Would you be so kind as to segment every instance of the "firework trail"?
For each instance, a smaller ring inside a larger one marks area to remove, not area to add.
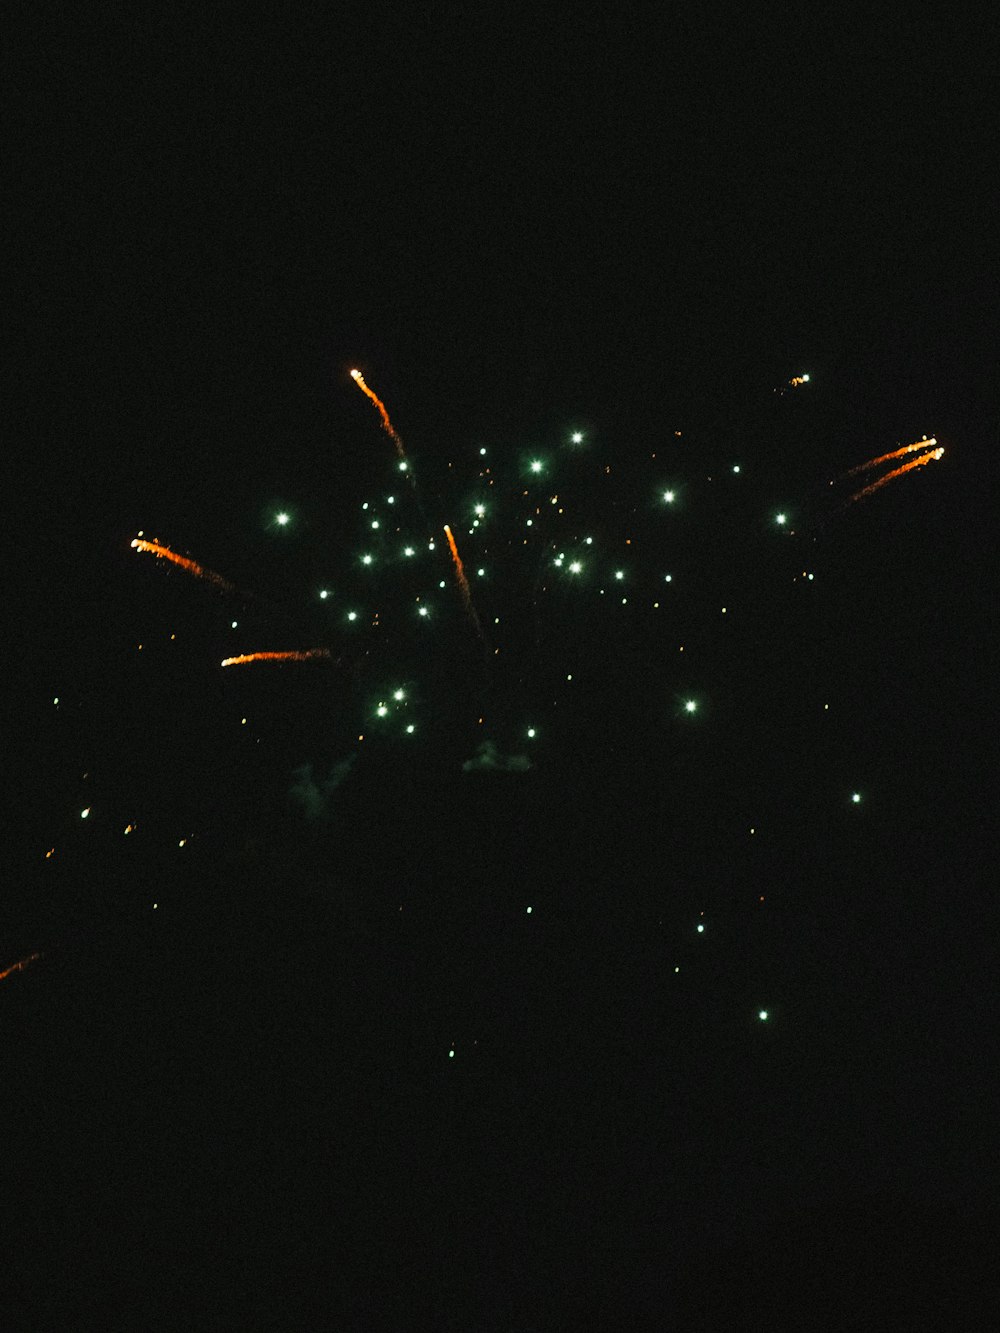
[[[237,589],[220,575],[204,568],[194,561],[177,554],[164,545],[137,537],[130,542],[133,549],[150,553],[159,559],[165,559],[200,579],[206,580],[228,592],[238,593]]]
[[[235,656],[222,660],[221,666],[226,667],[262,661],[300,662],[318,659],[329,659],[331,654],[327,648],[298,651],[263,651]]]
[[[448,541],[464,606],[479,637],[483,641],[483,632],[476,612],[472,603],[471,594],[461,558],[450,526],[445,524],[443,529]]]
[[[378,410],[381,418],[383,428],[393,441],[399,460],[403,463],[407,462],[402,440],[393,426],[384,404],[366,383],[360,370],[354,369],[349,373],[363,393],[368,397]]]
[[[852,495],[849,502],[855,502],[872,494],[891,481],[914,469],[922,466],[934,460],[940,459],[944,452],[943,446],[930,451],[893,470],[876,481]]]
[[[42,953],[35,951],[24,958],[12,964],[0,972],[0,982],[14,972],[22,971],[25,967],[33,961],[42,957]]]
[[[846,478],[870,469],[881,464],[915,451],[925,449],[932,449],[937,443],[936,437],[926,438],[895,450],[862,463],[850,469],[842,475]]]

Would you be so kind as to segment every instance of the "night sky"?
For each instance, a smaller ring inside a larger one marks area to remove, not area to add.
[[[804,10],[752,17],[457,3],[262,17],[175,3],[162,17],[35,18],[9,73],[14,167],[4,740],[11,785],[0,931],[5,1311],[19,1328],[456,1329],[986,1327],[996,1301],[996,741],[997,261],[995,28],[897,18],[851,31]],[[318,651],[306,661],[221,663],[240,654]],[[862,496],[861,490],[933,449],[944,452]],[[159,543],[194,568],[132,544]]]

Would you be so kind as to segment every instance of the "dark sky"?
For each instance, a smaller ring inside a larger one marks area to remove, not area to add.
[[[972,1238],[990,1233],[992,1134],[988,1033],[995,951],[993,762],[997,265],[995,27],[897,16],[849,28],[816,13],[650,15],[643,6],[340,6],[311,19],[173,4],[165,15],[36,16],[8,74],[17,270],[11,303],[8,756],[20,782],[0,968],[38,950],[43,956],[0,984],[10,1058],[2,1116],[17,1150],[9,1185],[16,1301],[79,1318],[123,1303],[206,1327],[663,1327],[754,1327],[747,1310],[810,1312],[856,1284],[886,1312],[949,1307],[951,1278],[984,1295]],[[400,541],[456,526],[486,633],[479,643],[455,593],[379,544],[380,583],[359,569],[368,502]],[[853,506],[844,470],[929,434],[946,455]],[[253,593],[233,598],[129,549],[140,528]],[[323,644],[331,664],[219,671],[223,650]],[[415,466],[416,493],[398,479],[392,444],[348,374],[357,365],[385,402]],[[372,722],[373,704],[403,678],[420,742]],[[551,559],[588,531],[601,554],[576,597]],[[486,539],[465,524],[490,465],[496,528]],[[464,772],[485,734],[513,772]],[[438,598],[435,636],[413,630],[413,596]],[[353,634],[342,616],[352,597],[381,620]],[[537,453],[550,469],[536,494],[524,468]],[[538,546],[519,537],[538,503]],[[669,524],[655,491],[677,487]]]

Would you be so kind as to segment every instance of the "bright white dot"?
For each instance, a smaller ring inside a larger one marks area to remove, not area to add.
[[[376,710],[377,716],[381,717],[385,717],[388,712],[388,707],[383,703],[379,704]]]
[[[809,382],[810,378],[810,374],[805,374],[800,378],[802,378],[804,382]]]
[[[536,735],[536,730],[533,728],[528,728],[526,733],[529,738],[534,738]]]
[[[408,464],[404,461],[400,461],[398,465],[398,470],[405,473],[408,469]]]
[[[418,614],[422,617],[427,617],[429,613],[428,608],[424,607],[420,607],[418,610]]]
[[[404,550],[404,556],[408,557],[412,557],[415,553],[413,546],[407,546]]]
[[[325,589],[321,590],[319,595],[322,600],[327,600],[330,594],[328,590]],[[235,627],[235,621],[234,624]]]
[[[362,555],[362,563],[367,566],[372,564],[373,557],[369,554]]]
[[[428,542],[428,550],[432,551],[436,549],[434,541],[433,540]]]
[[[787,516],[783,513],[776,514],[775,522],[779,525],[785,525],[787,520]]]
[[[485,516],[485,505],[481,504],[477,504],[474,508],[475,514],[479,517]]]
[[[531,914],[533,909],[529,905],[526,909],[526,914]]]
[[[178,845],[179,848],[183,848],[186,844],[187,838],[179,840]]]
[[[450,1049],[448,1053],[449,1057],[450,1058],[454,1058],[455,1054],[455,1050],[454,1049]]]
[[[589,536],[585,538],[585,544],[589,545],[593,545],[593,538]]]
[[[362,507],[363,511],[367,511],[369,507],[369,502],[363,502]]]
[[[824,705],[824,710],[827,711],[829,710],[829,704],[827,703],[825,704]]]
[[[697,933],[704,933],[705,927],[703,924],[698,924],[697,929]]]
[[[668,583],[672,582],[672,575],[668,573],[665,577],[665,581]]]
[[[761,1021],[767,1021],[768,1017],[768,1011],[763,1009],[758,1012],[758,1019]]]
[[[358,617],[358,613],[354,611],[350,611],[347,615],[347,619],[352,622],[357,620]]]
[[[387,499],[387,503],[391,505],[394,504],[394,496],[388,496]]]
[[[852,803],[857,804],[861,802],[861,794],[857,792],[852,794],[851,799]]]
[[[377,530],[380,526],[379,520],[372,520],[371,526],[373,530]]]
[[[615,572],[615,579],[620,581],[624,579],[624,571],[619,570]]]
[[[59,703],[59,698],[58,696],[53,698],[53,704],[57,706]],[[235,626],[235,621],[234,624]]]
[[[671,490],[666,490],[663,495],[663,500],[667,503],[672,503],[675,497],[675,492]]]
[[[282,526],[287,525],[290,520],[290,516],[286,512],[282,512],[276,515],[276,522]]]
[[[485,569],[480,567],[477,571],[477,576],[481,577],[485,577]]]
[[[485,447],[481,447],[479,451],[480,455],[481,456],[485,456],[487,452],[486,448]]]
[[[408,724],[406,728],[406,734],[413,734],[415,730],[415,724]]]
[[[693,714],[697,708],[697,702],[694,700],[687,700],[684,705],[685,711],[690,714]]]
[[[91,808],[87,807],[81,811],[81,818],[85,819],[88,818],[91,812]]]
[[[733,473],[739,474],[741,470],[740,465],[734,465],[732,469]]]
[[[398,701],[402,701],[405,697],[405,691],[401,688],[394,691],[393,696],[394,700]]]
[[[540,473],[542,470],[542,464],[540,460],[535,460],[530,464],[532,473]]]
[[[813,581],[815,576],[811,573],[807,576],[809,581]]]
[[[573,443],[581,443],[583,439],[583,434],[580,432],[574,432],[571,437]]]
[[[572,674],[567,674],[566,679],[569,683],[573,678]]]
[[[247,717],[243,717],[241,720],[241,725],[246,725],[247,721]]]
[[[439,587],[443,589],[446,587],[446,581],[442,579],[439,583]]]
[[[582,564],[578,561],[574,561],[569,566],[570,573],[579,574],[582,570]]]

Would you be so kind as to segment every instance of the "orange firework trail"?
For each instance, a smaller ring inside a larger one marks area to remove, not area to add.
[[[891,481],[915,469],[940,458],[944,452],[944,447],[938,447],[891,471],[870,485],[865,487],[850,497],[850,502],[855,502],[870,495]]]
[[[928,439],[926,437],[922,440],[900,448],[862,463],[848,470],[843,476],[847,477],[852,476],[899,457],[918,450],[931,449],[938,443],[935,437]]]
[[[137,537],[130,542],[133,549],[150,553],[160,559],[165,559],[200,579],[206,580],[229,592],[238,592],[236,588],[221,576],[204,568],[194,561],[177,554],[164,545]]]
[[[294,662],[300,662],[318,659],[329,659],[331,652],[327,649],[312,649],[300,651],[263,651],[231,657],[223,660],[220,666],[225,667],[263,661]]]
[[[354,369],[349,373],[363,393],[368,397],[378,410],[381,418],[383,428],[393,441],[400,461],[405,463],[406,457],[402,440],[398,433],[393,426],[384,404],[366,383],[360,370]]]
[[[464,606],[480,639],[483,637],[481,626],[471,598],[471,594],[461,558],[450,526],[445,524],[443,529],[448,541]]]
[[[12,964],[2,971],[0,971],[0,982],[4,979],[15,972],[21,971],[30,963],[42,957],[41,953],[36,951],[24,958]]]

